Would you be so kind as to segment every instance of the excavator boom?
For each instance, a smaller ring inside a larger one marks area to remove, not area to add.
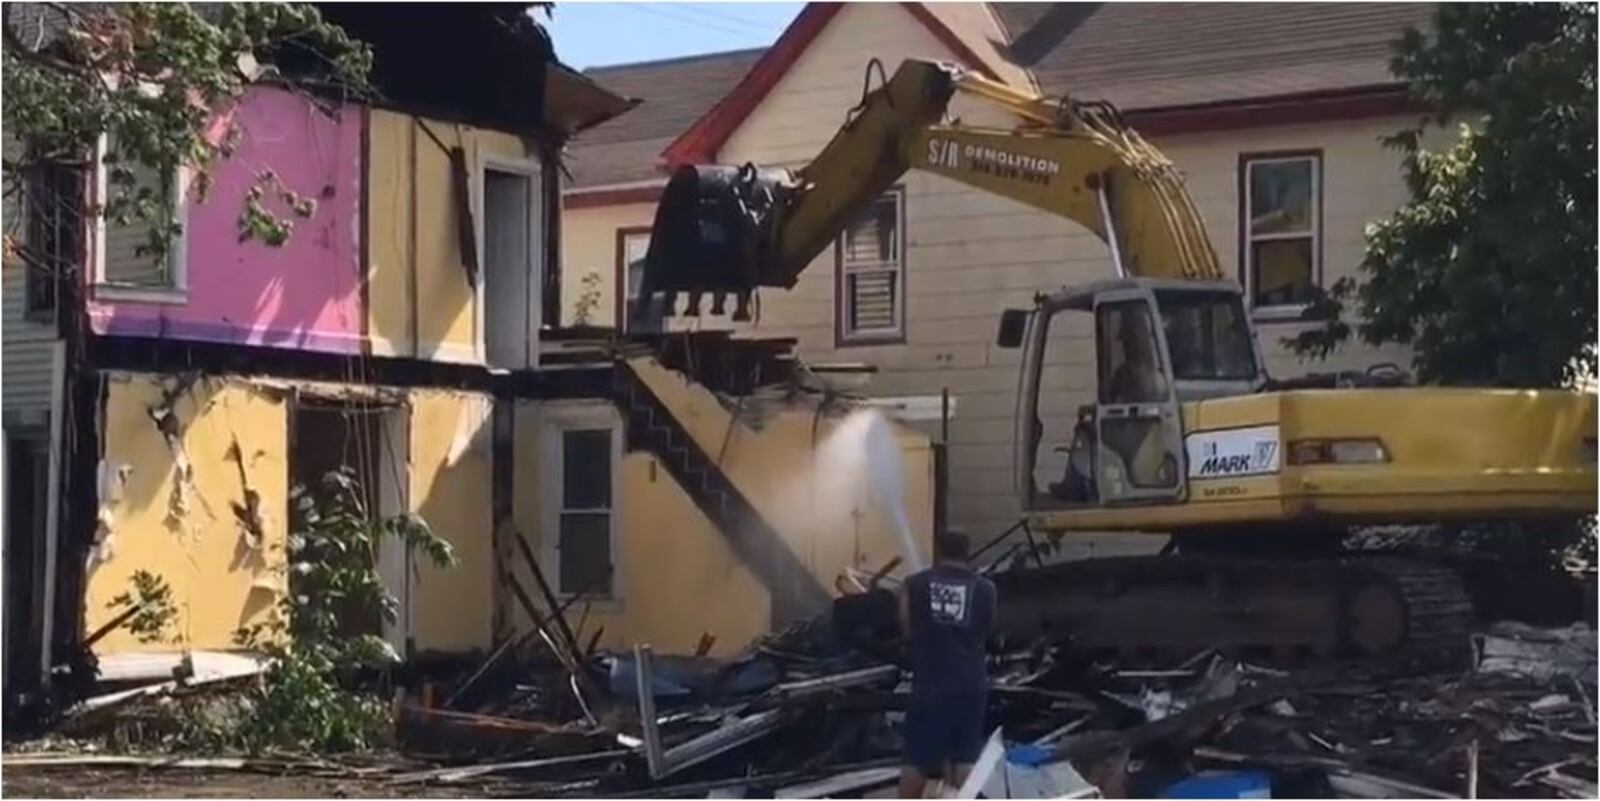
[[[688,314],[697,314],[701,293],[716,295],[712,313],[720,313],[725,293],[742,298],[736,320],[746,314],[748,294],[757,287],[791,288],[807,265],[825,251],[848,222],[911,168],[929,171],[1077,222],[1105,242],[1121,275],[1213,281],[1223,276],[1198,214],[1174,166],[1126,125],[1109,104],[1045,99],[942,63],[915,59],[904,62],[888,80],[865,94],[844,125],[813,160],[795,172],[728,166],[683,165],[673,174],[658,206],[639,303],[665,302],[668,315],[676,311],[676,293],[689,292]],[[1014,129],[983,128],[944,122],[952,99],[958,92],[994,104],[1019,120]]]

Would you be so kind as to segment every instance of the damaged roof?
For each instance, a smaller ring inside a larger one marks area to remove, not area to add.
[[[727,94],[744,76],[766,49],[758,48],[590,69],[583,74],[612,92],[642,101],[623,118],[590,130],[573,142],[568,166],[573,176],[571,187],[604,185],[663,178],[656,166],[665,147]]]
[[[411,3],[401,4],[317,3],[325,18],[372,47],[374,58],[371,81],[381,102],[410,110],[517,132],[548,131],[564,138],[627,110],[631,103],[587,80],[557,61],[548,32],[529,15],[530,3]]]
[[[315,3],[322,17],[372,48],[374,61],[370,78],[375,102],[383,105],[519,133],[547,132],[563,139],[626,112],[635,102],[611,92],[557,60],[547,31],[530,14],[531,3],[467,3]],[[67,25],[67,12],[48,3],[9,3],[4,10],[4,24],[30,47],[42,47],[53,41]],[[328,65],[321,56],[302,47],[288,46],[273,55],[282,72],[316,84],[327,77]],[[85,3],[71,7],[75,13],[87,15],[118,11],[122,3]],[[221,20],[227,9],[221,3],[194,3],[194,10],[213,21]],[[452,43],[471,42],[473,47],[449,48],[449,58],[441,57]]]

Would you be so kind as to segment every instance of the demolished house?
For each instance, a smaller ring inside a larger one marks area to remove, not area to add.
[[[559,328],[559,228],[562,145],[576,132],[629,109],[630,103],[566,68],[521,6],[326,6],[324,14],[375,49],[374,97],[362,100],[290,91],[269,82],[252,86],[231,113],[243,134],[233,157],[217,163],[207,200],[180,199],[182,232],[164,264],[139,253],[140,232],[86,215],[41,229],[78,254],[76,280],[56,285],[6,256],[7,344],[6,709],[34,708],[82,689],[97,673],[169,675],[178,655],[235,650],[237,632],[259,622],[292,587],[283,567],[295,486],[313,487],[328,470],[350,468],[375,516],[416,514],[452,545],[458,563],[447,569],[379,548],[377,566],[401,604],[396,621],[364,621],[404,658],[482,654],[521,637],[559,605],[581,612],[589,649],[648,641],[665,650],[728,654],[755,637],[824,609],[835,577],[851,569],[876,570],[902,552],[886,511],[862,486],[826,499],[809,496],[813,459],[850,404],[811,378],[783,340],[737,342],[717,333],[624,341],[603,332]],[[281,248],[239,239],[236,205],[265,167],[318,206]],[[901,458],[909,533],[924,550],[932,529],[934,454],[926,436],[891,426]],[[128,594],[153,577],[167,588],[176,619],[154,640],[129,627]],[[43,358],[13,360],[13,327],[35,326]],[[106,186],[102,168],[79,177],[81,209],[93,209]],[[440,41],[475,41],[450,60],[421,57]]]

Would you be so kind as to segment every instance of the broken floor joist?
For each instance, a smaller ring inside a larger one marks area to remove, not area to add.
[[[399,741],[409,747],[432,753],[470,752],[476,755],[497,752],[521,751],[536,745],[544,754],[559,755],[590,751],[613,742],[609,733],[596,729],[466,713],[401,704],[395,710],[396,735]]]
[[[774,791],[774,797],[781,799],[818,799],[836,797],[859,797],[862,791],[888,784],[897,780],[901,769],[892,767],[869,768],[845,772],[826,778],[780,788]]]
[[[318,761],[259,758],[194,758],[154,755],[58,754],[43,753],[39,754],[8,754],[2,759],[5,767],[45,767],[56,768],[133,767],[145,769],[205,770],[216,771],[255,771],[278,773],[294,770],[325,770],[333,766]]]
[[[637,692],[644,751],[651,779],[659,780],[691,766],[699,764],[759,738],[776,729],[787,717],[785,709],[777,708],[736,719],[704,734],[669,748],[663,748],[657,717],[653,687],[652,652],[649,646],[637,645],[635,651]]]
[[[86,699],[69,709],[64,716],[70,720],[82,721],[139,699],[188,690],[195,690],[225,683],[253,678],[265,670],[268,663],[266,659],[256,660],[247,659],[241,662],[217,665],[212,673],[183,681],[174,680],[91,697]]]
[[[773,688],[773,695],[785,699],[796,699],[818,694],[842,690],[879,683],[900,676],[901,670],[897,665],[879,665],[851,671],[809,679],[780,684]]]
[[[390,783],[401,784],[426,783],[456,783],[492,775],[511,774],[523,775],[548,770],[567,769],[592,764],[613,762],[628,756],[633,752],[626,750],[614,749],[605,751],[556,757],[432,769],[397,775],[390,779]]]
[[[785,709],[773,709],[734,720],[712,731],[666,750],[663,755],[665,776],[698,764],[771,733],[786,720]]]

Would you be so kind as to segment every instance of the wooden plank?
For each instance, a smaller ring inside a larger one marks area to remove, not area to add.
[[[1223,716],[1298,694],[1315,685],[1330,682],[1337,674],[1322,672],[1273,681],[1241,690],[1233,695],[1196,704],[1183,712],[1123,730],[1086,734],[1060,746],[1053,752],[1052,761],[1090,759],[1103,756],[1122,749],[1132,749],[1210,725]]]
[[[513,595],[518,601],[530,618],[537,631],[558,661],[569,671],[576,671],[577,665],[571,660],[571,654],[556,641],[531,598],[514,575],[507,571],[502,574],[502,579],[512,591]]]
[[[660,737],[653,688],[652,655],[650,645],[636,644],[634,648],[636,680],[636,692],[638,699],[643,745],[650,777],[657,781],[667,775],[667,766]]]
[[[544,574],[532,550],[521,531],[513,531],[514,541],[525,560],[548,607],[552,612],[551,616],[568,650],[569,654],[575,661],[580,653],[580,644],[561,612],[562,606]]]
[[[428,782],[453,783],[491,775],[506,773],[523,773],[541,770],[570,767],[597,762],[608,762],[628,757],[632,751],[614,749],[605,751],[567,756],[432,769],[403,774],[393,777],[388,781],[397,784],[424,783]]]
[[[600,730],[436,709],[404,704],[396,709],[396,734],[398,740],[409,748],[437,753],[461,753],[476,756],[523,754],[536,745],[540,753],[553,756],[592,752],[612,744],[612,735]]]

